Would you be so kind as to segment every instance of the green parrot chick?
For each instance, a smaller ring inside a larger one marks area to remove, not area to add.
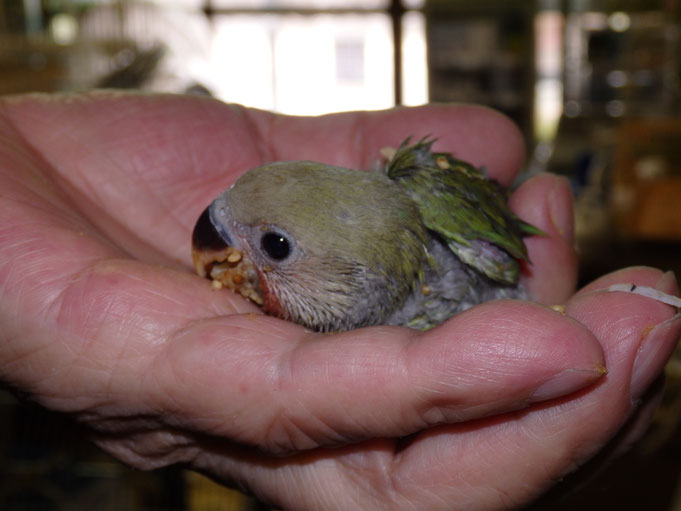
[[[262,306],[265,312],[321,332],[346,330],[376,324],[404,325],[426,329],[479,302],[502,297],[526,298],[526,292],[518,283],[518,259],[527,259],[522,235],[540,232],[516,218],[506,206],[505,196],[496,184],[486,179],[477,169],[444,153],[431,153],[431,142],[423,140],[410,147],[406,141],[386,165],[385,172],[361,172],[309,161],[276,162],[255,168],[244,174],[203,212],[195,227],[192,241],[194,266],[199,275],[212,279],[215,287],[229,287]],[[480,200],[493,203],[488,212],[478,204],[469,204]],[[462,227],[461,221],[479,226]],[[451,223],[458,216],[464,220]],[[490,231],[481,235],[475,230]]]

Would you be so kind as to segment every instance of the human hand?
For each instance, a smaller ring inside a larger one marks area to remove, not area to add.
[[[394,327],[375,327],[334,335],[319,335],[260,313],[256,307],[229,292],[213,292],[208,282],[190,274],[190,232],[201,210],[242,172],[267,160],[312,159],[354,168],[371,167],[380,147],[397,144],[406,136],[430,133],[439,136],[438,146],[487,169],[504,184],[510,183],[522,160],[522,141],[512,124],[492,111],[470,106],[437,106],[315,118],[288,118],[196,98],[103,93],[86,95],[34,96],[4,100],[0,112],[0,378],[47,408],[72,414],[91,428],[98,444],[120,459],[143,469],[181,462],[287,509],[452,509],[502,508],[526,503],[603,446],[630,414],[672,350],[680,329],[671,307],[637,296],[596,291],[614,282],[633,282],[676,293],[674,277],[642,267],[607,276],[573,296],[575,273],[569,189],[563,179],[543,175],[523,183],[510,201],[518,214],[550,235],[526,239],[532,262],[525,281],[540,304],[566,303],[566,316],[540,305],[510,301],[482,304],[425,333]],[[610,373],[591,386],[600,376],[604,363]]]

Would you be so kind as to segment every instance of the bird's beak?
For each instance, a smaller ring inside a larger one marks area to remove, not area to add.
[[[213,224],[210,217],[210,206],[202,212],[195,225],[192,235],[192,256],[196,273],[203,277],[207,277],[210,270],[209,265],[215,262],[220,255],[230,246],[232,240],[226,239],[218,233]]]
[[[214,288],[218,289],[226,287],[235,291],[259,305],[263,304],[262,292],[260,288],[259,278],[257,270],[250,259],[238,248],[233,243],[231,239],[224,229],[217,229],[211,217],[210,206],[202,212],[195,225],[192,235],[192,257],[195,271],[199,276],[210,279]]]

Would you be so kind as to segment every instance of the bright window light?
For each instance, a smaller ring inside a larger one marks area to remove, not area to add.
[[[296,115],[314,115],[336,111],[384,109],[394,105],[394,68],[392,28],[389,16],[382,13],[359,14],[321,14],[312,16],[265,14],[235,14],[215,17],[212,63],[216,96],[226,101]],[[409,12],[403,17],[403,89],[404,103],[410,105],[426,103],[427,99],[425,24],[421,13]]]

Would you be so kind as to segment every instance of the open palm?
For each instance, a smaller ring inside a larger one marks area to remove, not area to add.
[[[97,442],[115,456],[142,469],[180,462],[288,509],[484,509],[509,507],[527,502],[600,449],[624,423],[671,353],[680,330],[671,307],[635,295],[597,292],[612,282],[634,282],[676,293],[675,277],[649,268],[631,268],[605,277],[573,296],[576,267],[571,238],[571,201],[565,181],[542,175],[523,184],[510,199],[515,212],[550,235],[527,239],[532,264],[523,277],[539,303],[566,303],[565,315],[539,304],[502,301],[480,305],[425,333],[397,327],[375,327],[325,336],[261,314],[256,307],[227,291],[217,292],[190,271],[190,232],[201,210],[242,172],[266,161],[306,158],[354,168],[372,168],[380,147],[397,145],[405,136],[437,135],[437,146],[485,168],[503,183],[510,184],[523,158],[520,136],[508,120],[489,110],[470,106],[438,106],[304,118],[279,116],[199,98],[108,93],[8,98],[0,103],[0,379],[46,407],[72,414],[89,425]]]

